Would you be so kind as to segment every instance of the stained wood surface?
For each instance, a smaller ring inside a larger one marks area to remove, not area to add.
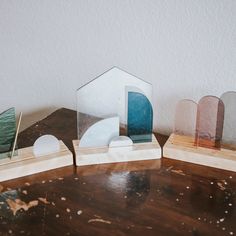
[[[0,230],[0,235],[120,235],[209,235],[236,235],[236,173],[192,164],[180,161],[162,158],[162,160],[133,162],[79,167],[67,167],[10,181],[0,183]],[[71,140],[75,139],[77,135],[76,128],[76,112],[66,109],[60,109],[45,119],[37,123],[19,135],[19,147],[30,146],[41,135],[49,133],[60,139],[73,151]],[[161,146],[168,138],[164,136],[156,135]],[[14,205],[8,198],[11,193],[20,200],[16,201]],[[26,210],[15,211],[22,207]],[[8,207],[8,203],[12,206],[12,210]]]

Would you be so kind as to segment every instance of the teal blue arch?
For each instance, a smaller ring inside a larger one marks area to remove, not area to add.
[[[127,124],[127,135],[131,138],[134,143],[143,142],[151,142],[152,140],[153,118],[153,111],[152,106],[150,102],[146,96],[141,93],[137,92],[128,92],[128,110],[127,119],[128,117]]]

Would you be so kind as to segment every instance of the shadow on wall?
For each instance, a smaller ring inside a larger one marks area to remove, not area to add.
[[[53,112],[58,109],[60,108],[58,107],[57,107],[51,106],[53,107],[48,107],[35,110],[29,113],[23,113],[22,120],[21,124],[20,131],[22,131],[38,121],[46,117]],[[18,122],[18,118],[17,116],[17,120]]]

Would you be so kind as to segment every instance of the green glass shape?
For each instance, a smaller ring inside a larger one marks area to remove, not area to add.
[[[0,159],[10,157],[15,137],[16,129],[16,123],[15,112],[15,108],[11,108],[1,114],[0,115]],[[16,153],[17,152],[13,153],[16,154]]]

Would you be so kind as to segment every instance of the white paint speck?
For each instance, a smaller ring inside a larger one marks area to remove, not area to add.
[[[215,182],[210,182],[211,185],[215,184],[213,183]]]
[[[199,222],[201,219],[199,216],[198,218]]]
[[[179,199],[177,197],[176,201],[179,202]]]
[[[222,229],[224,232],[226,228],[224,227],[222,227]]]
[[[227,204],[230,206],[232,206],[232,203]]]
[[[65,197],[61,197],[62,202],[63,201],[66,201],[66,198]]]
[[[186,186],[186,189],[190,189],[190,187],[188,186]]]
[[[12,234],[12,230],[9,230],[8,233],[11,234]]]
[[[228,233],[231,235],[235,235],[234,234],[232,231]]]
[[[229,176],[230,179],[232,179],[232,176]]]
[[[222,222],[226,219],[224,218],[222,218],[221,217],[220,222]]]
[[[211,195],[208,197],[211,199],[214,197]]]
[[[226,209],[225,214],[228,214],[228,211]]]
[[[44,180],[40,183],[45,184],[47,182]]]
[[[59,218],[61,216],[58,214],[56,214],[56,218]]]
[[[83,213],[82,210],[78,210],[77,213],[77,215],[81,215]]]
[[[71,211],[68,207],[66,210],[69,214]]]

